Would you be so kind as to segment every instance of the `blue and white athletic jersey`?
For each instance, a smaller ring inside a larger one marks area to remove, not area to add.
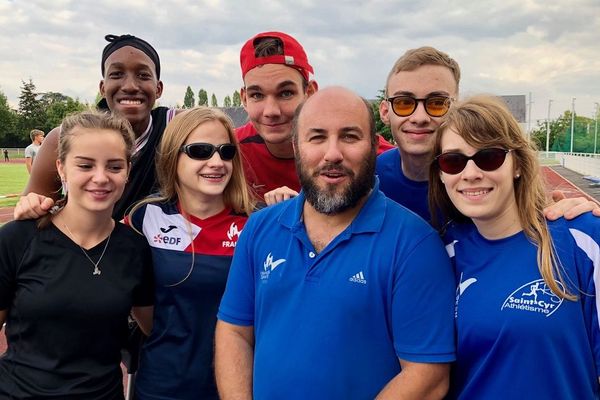
[[[562,266],[563,280],[569,292],[578,296],[577,302],[562,299],[554,294],[541,277],[536,260],[537,247],[530,242],[523,232],[498,240],[488,240],[481,236],[472,223],[451,225],[447,235],[447,249],[455,264],[457,283],[455,313],[458,339],[456,364],[453,370],[450,399],[545,399],[578,400],[599,398],[600,332],[598,321],[598,290],[593,277],[600,273],[600,221],[588,213],[570,222],[562,219],[548,224]]]
[[[403,173],[401,165],[401,158],[399,150],[396,148],[385,152],[377,157],[376,172],[380,182],[380,190],[389,198],[402,205],[415,213],[429,223],[431,219],[431,215],[428,208],[428,181],[419,182],[408,179]]]
[[[256,399],[373,399],[400,370],[399,359],[424,363],[446,363],[454,360],[453,302],[455,285],[449,260],[437,233],[421,219],[384,196],[376,187],[353,222],[319,253],[315,251],[302,221],[304,194],[285,202],[264,209],[251,216],[239,240],[218,318],[232,324],[254,327],[255,341],[253,391]]]

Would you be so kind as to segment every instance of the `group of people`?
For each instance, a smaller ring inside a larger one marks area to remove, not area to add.
[[[32,167],[29,183],[15,210],[15,220],[0,229],[0,323],[6,322],[7,352],[0,360],[0,398],[115,399],[123,396],[119,362],[130,310],[146,335],[136,382],[136,399],[427,398],[477,398],[538,398],[591,399],[599,397],[600,333],[594,276],[600,270],[600,223],[598,206],[581,199],[562,200],[548,207],[535,152],[504,105],[490,96],[458,100],[460,67],[449,55],[428,46],[408,51],[392,66],[379,110],[382,120],[390,126],[397,148],[377,135],[370,104],[346,87],[318,88],[304,48],[292,37],[280,32],[263,32],[248,40],[241,49],[242,101],[250,121],[237,130],[220,110],[202,107],[185,111],[153,106],[162,93],[160,57],[149,43],[132,35],[108,36],[101,63],[101,111],[87,111],[68,118],[47,135]]]

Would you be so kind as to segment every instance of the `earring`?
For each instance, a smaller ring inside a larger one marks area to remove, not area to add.
[[[63,195],[66,195],[68,192],[68,187],[66,179],[65,180],[62,176],[61,179],[62,189]]]
[[[520,174],[516,174],[515,177],[515,179],[519,179],[520,178]]]

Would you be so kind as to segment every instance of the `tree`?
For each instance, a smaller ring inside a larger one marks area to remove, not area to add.
[[[21,95],[19,97],[19,108],[18,112],[19,116],[17,127],[17,132],[22,138],[21,144],[25,144],[29,142],[29,133],[31,129],[41,129],[45,124],[45,114],[42,101],[38,99],[39,94],[36,91],[36,87],[30,78],[29,82],[22,81]]]
[[[571,148],[571,132],[572,114],[570,110],[566,110],[557,120],[550,121],[549,128],[550,133],[549,138],[549,151],[569,152]],[[573,131],[573,152],[593,153],[594,135],[594,119],[575,115]],[[546,146],[546,120],[538,121],[538,125],[531,133],[532,140],[536,144],[538,149],[545,150]]]
[[[392,135],[390,127],[383,122],[380,117],[379,110],[379,106],[381,102],[385,99],[385,91],[382,89],[380,89],[376,100],[371,102],[372,110],[375,120],[375,124],[376,132],[384,137],[387,141],[391,143],[396,143]]]
[[[201,106],[208,106],[208,95],[205,89],[200,89],[198,95],[198,105]]]
[[[241,98],[240,94],[236,89],[233,94],[232,105],[235,107],[240,107],[241,105]]]
[[[224,98],[223,105],[225,107],[231,107],[232,105],[232,101],[230,96],[228,95]]]
[[[190,86],[187,86],[186,92],[184,98],[183,108],[193,108],[195,104],[194,92],[192,90]]]
[[[211,99],[211,106],[214,107],[218,107],[218,103],[216,95],[213,92]]]
[[[16,130],[18,117],[16,112],[10,108],[6,95],[0,90],[0,147],[16,147],[20,142],[20,138],[17,134]]]
[[[72,98],[63,94],[54,92],[49,92],[42,95],[40,99],[45,110],[45,124],[40,128],[46,132],[48,132],[55,127],[60,125],[65,116],[76,112],[83,111],[86,107],[86,105],[82,103],[77,99],[75,100]]]

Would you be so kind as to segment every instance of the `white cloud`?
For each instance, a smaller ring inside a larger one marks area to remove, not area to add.
[[[600,100],[600,6],[598,0],[572,0],[567,3],[556,0],[432,0],[428,1],[350,0],[331,2],[312,0],[280,1],[168,0],[107,0],[103,2],[66,0],[42,1],[0,0],[0,88],[16,107],[22,80],[32,79],[40,92],[56,91],[88,101],[95,99],[100,78],[100,55],[105,44],[104,35],[130,33],[146,39],[156,47],[160,55],[165,86],[161,104],[181,104],[187,85],[191,86],[196,94],[201,87],[221,99],[240,87],[239,51],[244,41],[259,31],[282,30],[298,38],[306,49],[320,85],[340,84],[353,88],[366,97],[376,96],[395,60],[408,49],[430,44],[448,53],[460,63],[463,72],[462,93],[488,92],[502,94],[533,94],[533,121],[546,117],[548,99],[553,99],[552,113],[554,117],[570,107],[572,97],[577,97],[577,112],[584,115],[591,115],[595,102]]]

